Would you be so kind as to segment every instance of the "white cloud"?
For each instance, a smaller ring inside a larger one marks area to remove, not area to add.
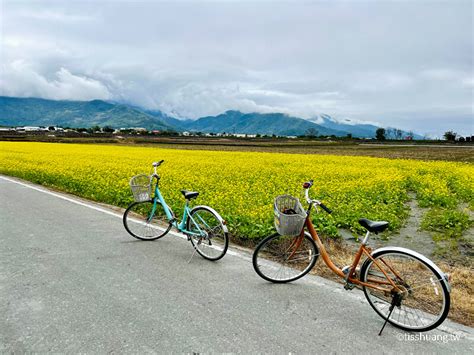
[[[55,73],[54,79],[49,80],[40,74],[34,71],[30,65],[22,60],[12,62],[10,65],[3,65],[2,70],[4,74],[0,84],[0,88],[3,95],[26,97],[38,97],[50,99],[61,100],[67,99],[74,100],[109,99],[111,95],[106,86],[96,80],[82,76],[73,74],[63,67]]]
[[[424,78],[435,80],[439,80],[443,81],[450,80],[457,78],[461,75],[461,72],[459,71],[448,68],[434,68],[432,69],[424,70],[420,72],[420,76]]]
[[[52,10],[44,9],[37,9],[33,11],[28,9],[22,9],[16,14],[19,16],[28,19],[43,21],[47,21],[58,22],[68,24],[78,22],[87,22],[92,21],[97,19],[96,15],[90,14],[76,14],[64,12],[59,9]]]
[[[464,85],[469,88],[474,88],[474,76],[470,76],[472,77],[466,77],[462,79],[462,81],[463,85]]]
[[[379,72],[369,71],[371,72],[357,73],[352,79],[353,81],[351,85],[354,90],[361,91],[374,92],[387,91],[404,90],[414,84],[414,80],[411,76],[404,74],[393,72]]]

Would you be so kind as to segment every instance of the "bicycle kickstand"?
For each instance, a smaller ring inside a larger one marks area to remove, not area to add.
[[[196,248],[192,248],[194,249],[193,253],[187,263],[189,264],[196,253]]]
[[[391,304],[389,309],[389,313],[378,335],[381,336],[382,332],[384,329],[395,307],[395,306],[399,306],[400,304],[401,299],[399,294],[397,293],[396,292],[393,296]]]

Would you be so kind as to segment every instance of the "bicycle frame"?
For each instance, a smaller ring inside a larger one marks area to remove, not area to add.
[[[162,205],[167,218],[172,225],[181,232],[189,235],[193,235],[200,236],[204,234],[199,225],[190,214],[191,210],[189,207],[188,201],[186,201],[183,210],[183,214],[181,222],[179,223],[166,203],[159,189],[159,177],[156,173],[152,176],[157,180],[155,185],[153,201],[153,207],[149,219],[155,214],[158,201]],[[198,230],[198,233],[192,231],[186,230],[186,223],[188,216],[192,222]],[[201,219],[204,223],[206,222]]]
[[[325,264],[335,273],[350,283],[379,290],[385,292],[389,292],[393,289],[400,291],[394,281],[390,278],[377,261],[372,258],[370,249],[365,244],[370,233],[368,232],[355,255],[347,275],[333,263],[329,256],[329,255],[320,239],[318,234],[313,225],[309,216],[311,205],[308,209],[307,217],[304,225],[317,245],[321,256]],[[363,254],[365,254],[381,271],[384,274],[387,281],[371,280],[368,282],[363,282],[354,277],[357,265],[358,265]],[[301,233],[295,242],[295,251],[296,251],[304,237],[304,232],[305,228],[303,228]],[[400,276],[388,264],[384,263],[398,278]],[[391,285],[391,289],[380,287],[383,285]]]

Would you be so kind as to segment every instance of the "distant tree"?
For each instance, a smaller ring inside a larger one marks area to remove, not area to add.
[[[387,128],[386,131],[386,138],[389,139],[394,139],[396,138],[395,133],[396,129],[394,128]]]
[[[346,137],[348,139],[352,139],[353,138],[351,133],[348,133]]]
[[[383,128],[378,128],[376,131],[376,139],[380,141],[384,141],[385,139],[385,129]]]
[[[177,132],[173,130],[166,130],[164,131],[160,131],[158,134],[161,136],[177,136],[179,135],[178,132]]]
[[[471,137],[469,136],[466,137],[466,142],[471,142]]]
[[[262,135],[257,133],[256,136],[256,138],[260,138],[261,136]]]
[[[312,138],[316,137],[318,134],[319,133],[318,130],[313,127],[309,128],[308,128],[305,133],[306,136]]]
[[[461,142],[461,143],[466,141],[466,139],[465,138],[461,136],[462,137],[459,137],[458,141]]]
[[[444,133],[443,137],[448,141],[455,141],[457,134],[456,132],[455,134],[455,132],[451,130],[452,131],[448,131]]]
[[[106,133],[113,133],[115,131],[114,128],[113,128],[109,126],[104,126],[106,127],[103,127],[102,131]]]
[[[81,127],[82,128],[77,128],[76,131],[82,133],[87,132],[87,128]]]

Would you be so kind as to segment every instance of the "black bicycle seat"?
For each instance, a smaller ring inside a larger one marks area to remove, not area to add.
[[[199,195],[199,192],[188,191],[186,190],[181,190],[181,192],[185,198],[185,199],[189,200],[195,198]]]
[[[383,231],[389,226],[389,222],[383,221],[372,221],[368,219],[364,218],[360,218],[358,223],[369,231],[374,233],[377,234]]]

